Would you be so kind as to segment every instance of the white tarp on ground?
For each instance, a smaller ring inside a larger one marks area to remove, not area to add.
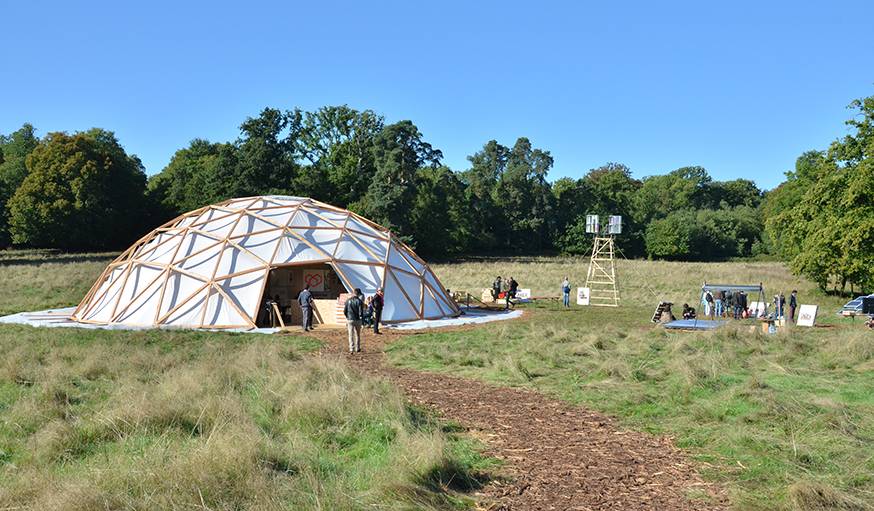
[[[36,327],[67,327],[91,329],[120,330],[143,330],[155,328],[168,329],[186,329],[182,327],[167,326],[151,327],[144,327],[119,324],[104,325],[79,323],[69,319],[69,315],[74,311],[76,307],[69,307],[39,311],[18,313],[0,317],[0,324],[18,324]],[[522,315],[522,311],[518,310],[495,311],[478,309],[464,309],[464,314],[458,317],[432,320],[423,320],[387,325],[382,327],[400,330],[415,330],[477,324],[517,318]],[[265,334],[276,333],[280,329],[268,328],[249,329],[245,327],[236,329],[216,329],[212,331],[255,333]]]
[[[486,323],[490,322],[517,318],[522,315],[522,310],[505,310],[499,311],[479,309],[464,309],[464,314],[459,317],[433,320],[423,320],[387,325],[383,327],[401,330],[416,330],[423,329]]]

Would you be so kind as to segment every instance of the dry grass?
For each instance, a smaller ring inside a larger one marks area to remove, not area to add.
[[[223,335],[189,332],[109,332],[3,327],[0,331],[0,349],[5,355],[0,363],[0,509],[78,510],[145,509],[271,510],[276,509],[454,509],[465,506],[468,499],[448,489],[447,477],[476,484],[478,476],[473,466],[484,462],[467,446],[426,417],[408,407],[396,388],[382,380],[360,376],[339,359],[302,356],[315,345],[284,336]]]
[[[874,337],[861,323],[836,318],[832,313],[842,300],[820,294],[814,285],[795,278],[779,263],[662,263],[633,260],[618,267],[625,286],[624,305],[618,309],[579,307],[563,310],[555,300],[524,306],[528,320],[491,324],[475,330],[415,335],[389,347],[389,359],[398,365],[477,378],[498,384],[528,387],[618,416],[629,426],[672,436],[706,465],[706,476],[729,487],[735,509],[802,511],[869,509],[874,499],[874,460],[870,446],[874,440]],[[831,323],[830,328],[799,329],[768,336],[750,322],[739,322],[714,332],[672,333],[648,323],[656,300],[643,288],[632,288],[634,270],[664,297],[676,302],[695,301],[702,281],[762,282],[768,291],[799,289],[802,302],[820,304],[819,322]],[[536,258],[465,262],[434,267],[446,287],[477,292],[497,275],[513,276],[536,294],[558,295],[558,284],[566,273],[578,283],[585,275],[587,259]]]
[[[620,259],[615,263],[623,302],[630,305],[642,304],[654,308],[658,301],[665,300],[680,304],[686,302],[693,304],[699,300],[702,282],[746,284],[762,283],[770,300],[774,294],[782,291],[787,297],[792,289],[797,289],[802,303],[816,303],[833,308],[847,300],[824,296],[813,283],[790,274],[782,262],[744,262],[694,263]],[[496,275],[515,278],[522,288],[531,288],[534,296],[559,296],[561,283],[565,276],[569,276],[573,287],[584,287],[589,261],[587,257],[518,257],[514,258],[486,258],[455,263],[436,264],[431,266],[445,286],[453,290],[466,291],[478,297],[484,288],[489,288]]]

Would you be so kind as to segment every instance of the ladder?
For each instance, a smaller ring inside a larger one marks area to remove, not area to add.
[[[620,299],[619,289],[617,283],[614,259],[614,241],[613,236],[607,237],[595,237],[590,261],[586,279],[586,285],[590,293],[590,305],[618,307]]]
[[[672,316],[672,310],[671,310],[673,303],[661,301],[658,305],[651,319],[651,323],[661,323],[662,314],[666,312]]]

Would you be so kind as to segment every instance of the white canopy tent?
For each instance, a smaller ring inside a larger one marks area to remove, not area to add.
[[[73,313],[72,319],[79,322],[109,325],[150,326],[167,325],[194,328],[255,328],[259,310],[271,270],[319,264],[331,266],[348,293],[358,287],[368,296],[383,286],[385,297],[383,321],[396,322],[453,317],[461,313],[431,269],[413,251],[384,228],[356,214],[312,199],[286,196],[261,196],[228,200],[186,213],[145,235],[109,265]]]

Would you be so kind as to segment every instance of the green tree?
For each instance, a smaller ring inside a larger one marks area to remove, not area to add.
[[[305,112],[298,136],[294,140],[295,156],[307,162],[308,166],[300,171],[300,175],[294,186],[295,190],[309,190],[311,196],[329,201],[337,206],[344,207],[365,195],[376,171],[373,148],[376,138],[384,127],[384,119],[370,110],[358,111],[345,105],[324,107],[312,112]]]
[[[20,129],[7,136],[0,135],[0,247],[7,246],[11,241],[8,228],[7,203],[27,175],[26,158],[39,143],[39,139],[35,136],[33,126],[25,123]]]
[[[497,199],[497,188],[499,180],[506,169],[509,157],[510,149],[500,144],[496,140],[491,140],[484,145],[482,150],[468,157],[471,167],[460,175],[466,186],[465,194],[468,211],[468,220],[472,237],[471,245],[474,250],[481,251],[492,250],[498,247],[506,224],[504,213]]]
[[[422,134],[411,121],[406,120],[386,126],[374,140],[373,154],[376,171],[373,179],[363,200],[351,206],[376,222],[391,229],[398,235],[411,242],[413,234],[410,213],[414,205],[416,195],[417,173],[421,166],[438,166],[443,154],[423,140]]]
[[[651,221],[646,228],[645,239],[646,249],[650,257],[675,260],[690,259],[695,255],[696,234],[694,229],[696,220],[694,211],[680,211],[672,213],[665,217]]]
[[[778,212],[767,221],[769,234],[776,240],[782,254],[789,258],[792,269],[816,282],[824,289],[832,282],[843,291],[848,283],[866,289],[874,288],[874,214],[874,96],[852,102],[851,107],[859,111],[857,117],[847,122],[856,132],[832,143],[827,153],[806,153],[797,162],[795,175],[790,175],[786,188],[774,197],[768,196],[768,207]]]
[[[443,257],[461,254],[469,250],[471,235],[468,225],[467,209],[465,205],[464,186],[456,174],[446,166],[426,167],[419,170],[417,178],[416,196],[414,206],[410,212],[414,244],[419,255]]]
[[[149,179],[148,190],[150,197],[157,202],[168,215],[179,214],[231,197],[224,195],[222,183],[226,168],[232,170],[236,167],[236,147],[226,143],[213,143],[200,139],[195,139],[187,147],[176,152],[167,166],[158,174]]]
[[[70,135],[61,132],[48,134],[27,158],[27,175],[9,202],[10,228],[14,243],[36,247],[68,249],[117,249],[125,246],[143,233],[146,208],[144,192],[146,180],[139,158],[127,155],[112,133],[98,128]]]
[[[550,223],[552,219],[553,201],[550,185],[546,178],[553,164],[553,160],[549,152],[534,148],[526,137],[520,137],[508,154],[506,166],[498,180],[495,201],[504,214],[505,223],[503,244],[506,249],[541,250],[549,246]]]
[[[680,168],[664,175],[651,176],[644,179],[639,189],[634,195],[633,214],[634,220],[639,223],[644,224],[655,218],[662,218],[673,212],[688,209],[698,209],[707,206],[708,187],[712,180],[704,167],[693,166]]]

